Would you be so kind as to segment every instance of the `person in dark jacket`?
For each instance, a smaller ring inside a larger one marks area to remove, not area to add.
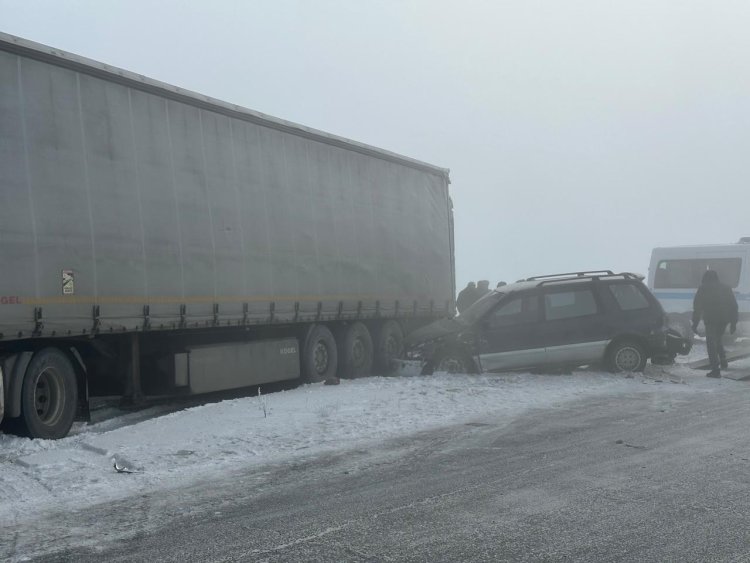
[[[707,270],[703,276],[701,284],[696,293],[693,306],[692,327],[694,332],[697,332],[698,323],[703,320],[705,328],[707,348],[711,369],[707,377],[720,377],[720,368],[727,369],[726,354],[721,340],[729,324],[731,334],[735,333],[738,316],[738,305],[732,289],[720,282],[716,270]]]
[[[464,311],[477,300],[477,291],[475,282],[470,281],[464,289],[458,294],[456,302],[456,307],[459,313]]]
[[[490,284],[489,280],[481,280],[477,282],[477,299],[482,297],[491,291],[489,288],[489,284]]]

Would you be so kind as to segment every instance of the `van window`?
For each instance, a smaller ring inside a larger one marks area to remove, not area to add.
[[[648,309],[650,305],[647,299],[639,288],[634,284],[628,283],[609,284],[608,289],[615,299],[619,307],[622,311],[626,311],[644,309]]]
[[[734,289],[739,285],[742,259],[737,257],[735,258],[709,258],[687,259],[672,259],[659,261],[657,267],[654,278],[654,289],[661,289],[668,288],[691,289],[699,287],[704,272],[709,269],[717,271],[720,281]]]
[[[573,291],[552,293],[545,295],[545,316],[547,320],[554,320],[586,316],[598,313],[594,296],[592,290],[587,289]]]

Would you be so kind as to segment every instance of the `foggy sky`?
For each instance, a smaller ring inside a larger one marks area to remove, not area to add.
[[[646,273],[652,246],[734,242],[750,230],[750,3],[739,1],[610,1],[274,0],[238,1],[0,0],[0,30],[272,115],[450,168],[456,223],[457,286],[483,277],[495,281],[570,270],[608,268]]]

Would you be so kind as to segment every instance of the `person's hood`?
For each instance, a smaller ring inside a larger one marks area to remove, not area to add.
[[[715,285],[719,283],[719,280],[717,272],[713,270],[708,270],[703,273],[701,284],[706,285]]]
[[[430,324],[420,328],[412,332],[406,337],[406,346],[412,346],[447,336],[454,335],[468,328],[466,325],[461,323],[453,318],[442,318]]]

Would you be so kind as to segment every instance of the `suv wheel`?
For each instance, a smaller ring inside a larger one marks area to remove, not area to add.
[[[447,350],[440,353],[434,363],[433,372],[446,372],[450,374],[465,374],[474,372],[474,361],[466,354],[459,350]]]
[[[639,343],[632,341],[623,340],[611,344],[607,352],[606,358],[606,362],[611,372],[629,372],[642,371],[645,367],[647,359],[646,353],[644,347]]]

